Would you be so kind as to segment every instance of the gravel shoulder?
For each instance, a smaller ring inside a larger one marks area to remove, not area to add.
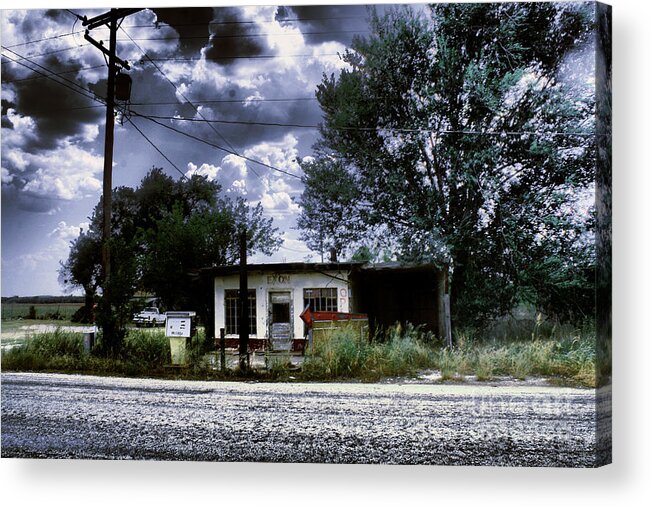
[[[593,390],[531,385],[505,386],[469,385],[440,385],[421,383],[358,384],[205,382],[115,378],[52,374],[2,373],[2,457],[292,462],[544,466],[591,467],[608,460],[610,389]],[[597,398],[604,412],[597,413]]]

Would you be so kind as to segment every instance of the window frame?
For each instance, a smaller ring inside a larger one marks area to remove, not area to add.
[[[239,289],[224,289],[224,326],[226,335],[235,336],[239,336]],[[256,289],[248,289],[249,313],[249,335],[257,336],[257,309],[256,305],[257,299]]]
[[[317,287],[313,288],[303,288],[303,308],[306,308],[309,303],[311,312],[320,311],[325,311],[338,312],[338,292],[336,287]],[[310,295],[308,298],[308,291],[310,291]]]

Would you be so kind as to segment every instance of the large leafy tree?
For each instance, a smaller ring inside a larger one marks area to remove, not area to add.
[[[212,298],[206,296],[210,287],[199,287],[195,272],[202,268],[233,263],[239,259],[238,234],[243,227],[247,229],[247,247],[250,252],[272,253],[280,244],[280,238],[270,219],[263,217],[261,206],[251,207],[241,198],[232,199],[222,196],[220,184],[198,176],[176,181],[155,167],[143,179],[138,188],[119,187],[113,191],[111,252],[112,270],[109,281],[102,280],[101,257],[102,204],[100,200],[93,213],[89,231],[84,232],[72,243],[69,257],[60,270],[60,277],[68,287],[82,287],[91,301],[99,287],[109,286],[110,301],[105,297],[100,298],[97,319],[104,331],[103,344],[109,353],[118,352],[126,331],[126,325],[130,317],[131,299],[138,290],[149,292],[160,298],[167,309],[194,309],[209,327],[211,323]]]
[[[308,182],[299,201],[302,211],[297,220],[297,224],[301,232],[300,237],[312,250],[330,254],[330,260],[335,260],[356,242],[363,230],[363,220],[358,216],[352,216],[359,213],[358,202],[362,196],[352,176],[338,159],[322,157],[317,159],[310,158],[301,162],[301,167],[304,173],[304,180]]]
[[[396,255],[402,259],[439,263],[450,268],[453,317],[458,324],[472,324],[509,310],[517,299],[526,298],[553,311],[553,295],[569,284],[586,291],[590,282],[590,220],[576,212],[594,180],[593,89],[587,79],[589,72],[569,80],[590,48],[593,5],[562,3],[492,3],[488,4],[435,4],[427,16],[405,9],[395,10],[383,17],[372,16],[372,35],[356,39],[344,56],[350,67],[337,76],[325,76],[316,93],[324,114],[320,143],[315,146],[317,160],[335,160],[348,175],[339,179],[356,187],[335,196],[324,194],[323,205],[340,200],[349,207],[350,227],[384,228],[397,244]],[[301,225],[307,231],[317,231],[318,219],[304,210]],[[306,175],[306,196],[320,186],[319,176]]]

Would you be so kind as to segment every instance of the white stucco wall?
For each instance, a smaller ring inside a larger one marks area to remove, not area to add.
[[[337,312],[349,312],[350,302],[347,271],[328,271],[323,273],[311,272],[296,273],[270,272],[253,272],[248,275],[248,290],[256,289],[256,333],[251,333],[250,338],[268,338],[268,332],[269,294],[275,292],[289,292],[291,299],[291,311],[293,327],[293,339],[300,339],[304,337],[304,325],[299,316],[303,309],[303,290],[309,288],[336,288],[338,297],[337,306]],[[225,328],[225,304],[224,300],[225,290],[239,290],[239,274],[215,277],[215,329],[218,334],[220,328]],[[227,335],[227,337],[237,337],[237,335]]]

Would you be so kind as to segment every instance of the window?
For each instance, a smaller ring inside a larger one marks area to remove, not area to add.
[[[337,288],[313,288],[311,289],[304,289],[304,296],[303,309],[309,305],[312,311],[337,311]]]
[[[239,334],[239,290],[225,290],[225,334]],[[254,289],[248,291],[249,315],[249,334],[256,335],[256,291]]]

